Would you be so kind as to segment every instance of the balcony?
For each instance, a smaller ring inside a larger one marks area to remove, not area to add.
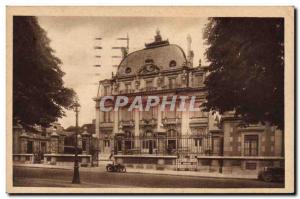
[[[166,125],[173,124],[177,124],[181,123],[181,118],[164,118],[162,121],[163,124]]]
[[[193,117],[195,118],[190,118],[190,123],[189,121],[190,126],[207,126],[208,124],[208,117]]]
[[[113,122],[111,121],[107,122],[100,122],[100,126],[99,124],[100,128],[112,128],[113,126]]]
[[[124,127],[124,126],[129,127],[133,127],[134,125],[134,121],[133,120],[130,120],[126,121],[120,121],[120,125]]]
[[[143,126],[153,126],[157,125],[157,119],[153,118],[151,119],[144,119],[140,120],[140,125]]]

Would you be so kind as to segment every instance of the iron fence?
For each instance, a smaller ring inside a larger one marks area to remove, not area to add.
[[[134,137],[116,136],[113,138],[100,139],[100,152],[117,154],[120,155],[160,155],[174,155],[178,156],[193,155],[223,155],[223,144],[222,137],[209,134],[202,134],[204,135],[184,136],[176,136],[172,137],[162,136],[136,136]]]

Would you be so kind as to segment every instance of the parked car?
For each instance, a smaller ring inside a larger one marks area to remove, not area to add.
[[[107,164],[106,169],[108,172],[126,172],[126,167],[124,165],[120,164],[116,164],[112,163],[113,164]]]
[[[280,167],[264,167],[264,169],[260,171],[258,175],[258,179],[261,180],[268,182],[280,182],[284,181],[284,168]]]

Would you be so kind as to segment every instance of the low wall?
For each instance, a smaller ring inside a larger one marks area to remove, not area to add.
[[[18,162],[28,164],[33,164],[34,162],[34,154],[13,154],[13,160],[14,162]]]
[[[75,155],[73,154],[44,154],[44,164],[61,165],[66,166],[70,166],[74,165],[74,161]],[[91,166],[92,161],[92,157],[91,155],[87,155],[79,154],[78,156],[78,160],[80,164],[80,166],[84,167]]]
[[[198,165],[197,166],[199,171],[203,170],[211,172],[233,173],[250,174],[258,174],[259,171],[263,169],[263,167],[283,167],[284,165],[284,159],[283,157],[271,156],[199,156],[197,157],[198,161]]]
[[[115,155],[114,158],[115,156],[116,163],[120,163],[125,165],[126,167],[140,169],[148,169],[165,170],[163,169],[175,170],[176,168],[176,160],[177,156],[165,156],[147,155]]]
[[[129,168],[143,169],[170,170],[196,171],[203,172],[233,173],[250,174],[257,174],[262,168],[267,166],[282,167],[285,160],[281,157],[259,157],[225,156],[193,156],[193,158],[179,158],[176,156],[135,155],[115,155],[116,164],[117,163],[125,164],[124,165]]]

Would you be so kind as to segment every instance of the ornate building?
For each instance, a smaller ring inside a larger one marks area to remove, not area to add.
[[[187,96],[186,105],[189,106],[191,102],[189,96],[196,96],[195,106],[200,108],[205,99],[206,92],[204,82],[207,68],[201,65],[193,66],[194,53],[191,49],[191,37],[187,36],[187,56],[180,46],[174,44],[170,44],[168,40],[163,40],[158,31],[153,42],[145,44],[145,48],[125,55],[118,67],[117,72],[112,78],[100,81],[98,96],[94,99],[96,103],[96,134],[99,139],[100,161],[108,160],[112,153],[116,161],[124,164],[128,167],[157,169],[196,170],[227,172],[251,170],[256,171],[262,166],[271,165],[279,165],[283,158],[281,154],[282,146],[281,132],[272,127],[257,125],[244,128],[239,126],[239,120],[229,113],[223,116],[214,116],[210,113],[203,111],[178,111],[179,104],[176,100],[176,106],[173,112],[168,106],[164,111],[160,111],[161,103],[147,111],[141,111],[137,109],[128,112],[128,107],[123,107],[117,111],[103,112],[100,108],[100,101],[105,96],[127,96],[130,103],[135,96],[157,96],[161,97],[166,96]]]

